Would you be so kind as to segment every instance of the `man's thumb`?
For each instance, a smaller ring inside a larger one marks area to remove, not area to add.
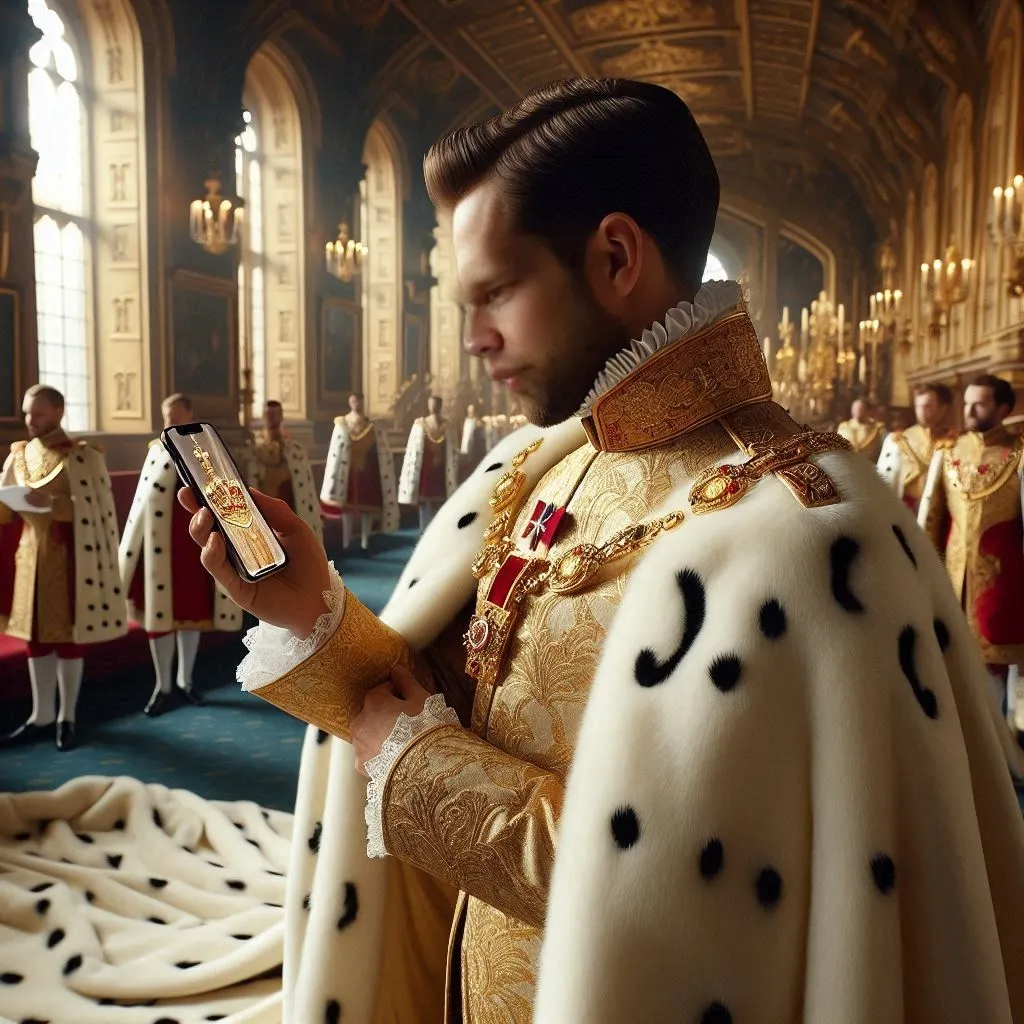
[[[406,700],[422,696],[423,688],[413,673],[401,664],[397,664],[393,667],[390,679],[397,696]]]

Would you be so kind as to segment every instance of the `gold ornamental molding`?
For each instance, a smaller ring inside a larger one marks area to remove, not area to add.
[[[693,0],[611,0],[611,2],[592,5],[573,12],[571,19],[572,28],[580,39],[589,39],[625,33],[634,33],[663,28],[670,25],[683,25],[689,28],[719,26],[718,14],[713,6]]]
[[[717,70],[726,67],[725,55],[721,50],[690,46],[672,45],[661,39],[643,41],[632,50],[606,59],[602,64],[603,73],[613,77],[637,78],[665,74]]]

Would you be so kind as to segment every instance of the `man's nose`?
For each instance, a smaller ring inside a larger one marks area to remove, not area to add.
[[[487,320],[484,316],[478,313],[469,313],[466,318],[463,341],[464,347],[467,353],[478,358],[499,351],[502,346],[501,336]]]

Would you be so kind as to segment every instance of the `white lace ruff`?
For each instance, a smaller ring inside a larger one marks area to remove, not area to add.
[[[367,788],[365,819],[367,827],[367,857],[378,858],[388,855],[384,844],[382,814],[383,798],[387,779],[392,769],[411,741],[425,732],[442,725],[461,725],[456,712],[447,706],[442,694],[438,693],[429,697],[420,713],[413,718],[401,713],[390,735],[383,745],[379,754],[365,764],[365,769],[370,778]]]
[[[333,635],[343,618],[345,606],[345,586],[332,561],[329,565],[331,589],[323,592],[323,599],[328,610],[318,618],[313,630],[306,639],[299,639],[289,629],[261,621],[246,634],[243,641],[248,651],[236,669],[236,678],[244,691],[251,692],[276,680],[316,653]]]
[[[664,347],[710,325],[724,313],[738,304],[742,298],[741,287],[736,281],[709,281],[702,285],[692,302],[684,301],[669,310],[663,323],[657,321],[636,340],[631,341],[628,347],[612,356],[598,376],[593,387],[576,415],[582,417],[588,414],[593,403],[602,394],[635,371],[638,366]]]

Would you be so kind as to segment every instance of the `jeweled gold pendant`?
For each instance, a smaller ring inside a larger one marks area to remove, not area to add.
[[[700,475],[692,487],[689,496],[690,505],[694,513],[698,515],[729,507],[739,500],[749,487],[750,483],[743,466],[729,465],[710,467]]]

